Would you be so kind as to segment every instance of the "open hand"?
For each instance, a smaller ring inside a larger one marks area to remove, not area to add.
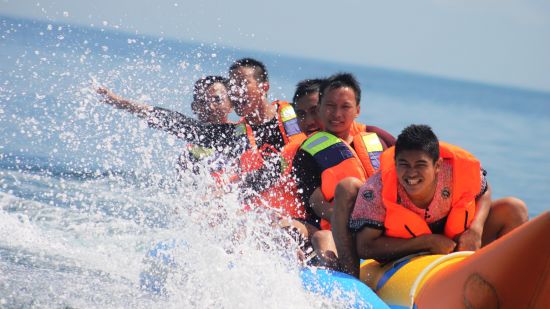
[[[110,100],[117,99],[118,97],[111,91],[105,87],[101,86],[97,86],[96,88],[96,92],[104,97],[105,102],[107,102]]]

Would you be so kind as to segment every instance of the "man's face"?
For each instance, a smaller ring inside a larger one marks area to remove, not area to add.
[[[432,158],[425,152],[420,150],[405,150],[400,152],[396,158],[396,168],[398,180],[411,199],[416,200],[431,200],[431,199],[435,193],[437,175],[439,171],[441,163],[441,158],[434,163]]]
[[[354,120],[359,115],[360,109],[357,103],[354,91],[348,87],[341,87],[339,88],[329,89],[322,98],[322,102],[319,102],[318,110],[319,112],[318,116],[322,125],[323,129],[339,137],[344,137],[344,135],[349,135],[349,131]]]
[[[256,115],[269,86],[267,82],[259,83],[255,77],[255,69],[248,67],[239,67],[229,72],[229,96],[237,114],[243,117],[247,117]]]
[[[320,123],[317,114],[317,108],[319,96],[319,92],[314,92],[316,93],[311,93],[300,98],[296,101],[295,107],[295,111],[297,115],[298,124],[302,132],[303,132],[308,136],[316,131],[320,130]]]
[[[222,83],[215,83],[208,87],[198,102],[194,102],[193,109],[199,119],[203,122],[216,124],[225,123],[232,107],[226,88]]]

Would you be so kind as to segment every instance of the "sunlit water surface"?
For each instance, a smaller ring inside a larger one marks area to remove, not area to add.
[[[152,37],[140,37],[106,31],[2,17],[0,21],[0,288],[0,307],[229,307],[329,307],[346,306],[341,301],[313,296],[302,289],[292,245],[288,246],[280,231],[266,223],[273,214],[263,211],[242,213],[235,193],[214,192],[207,174],[178,176],[175,169],[177,159],[186,142],[149,128],[137,118],[100,103],[92,85],[94,79],[126,97],[190,114],[191,86],[199,76],[214,74],[225,75],[228,65],[238,57],[251,56],[264,61],[270,70],[271,98],[290,99],[295,83],[301,79],[328,75],[340,71],[349,71],[357,75],[364,88],[361,121],[382,127],[396,135],[409,123],[429,123],[441,139],[463,146],[480,158],[489,175],[494,197],[513,195],[526,200],[532,217],[549,208],[550,161],[547,157],[550,147],[550,94],[433,78],[371,68],[356,67],[233,50],[214,45],[194,45]],[[166,273],[165,292],[160,296],[140,288],[140,273],[152,266],[144,257],[160,241],[173,241],[178,244],[170,253],[174,266]]]

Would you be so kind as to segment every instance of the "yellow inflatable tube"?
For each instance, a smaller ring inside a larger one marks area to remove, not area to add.
[[[441,308],[512,309],[519,308],[550,309],[550,212],[546,212],[476,252],[458,252],[447,255],[428,255],[420,254],[409,256],[393,262],[382,264],[372,260],[367,260],[361,264],[360,279],[378,294],[388,305],[422,309]]]
[[[361,265],[360,279],[378,294],[387,304],[395,306],[411,307],[418,292],[427,280],[441,269],[461,261],[474,252],[468,251],[444,255],[427,255],[423,253],[408,256],[392,262],[381,264],[373,260],[366,260]]]

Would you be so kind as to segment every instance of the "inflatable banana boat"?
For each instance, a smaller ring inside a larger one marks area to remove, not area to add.
[[[533,308],[541,309],[550,307],[550,212],[545,212],[512,232],[475,252],[458,252],[447,255],[421,255],[409,256],[391,263],[381,264],[371,260],[361,263],[360,279],[367,285],[387,304],[393,308]]]
[[[420,309],[443,308],[477,308],[481,309],[504,308],[521,308],[550,309],[550,212],[545,212],[512,232],[476,252],[458,252],[447,255],[427,255],[419,254],[406,257],[393,262],[382,264],[372,260],[364,261],[361,265],[360,280],[345,274],[325,269],[304,268],[300,273],[304,289],[313,293],[330,297],[337,295],[343,305],[352,308],[415,308]],[[153,273],[142,272],[142,286],[151,291],[162,291],[162,272],[169,268],[156,267]],[[158,257],[163,265],[169,265],[170,261],[166,250],[177,244],[173,242],[168,244],[159,244],[148,253],[147,259],[151,261]]]

